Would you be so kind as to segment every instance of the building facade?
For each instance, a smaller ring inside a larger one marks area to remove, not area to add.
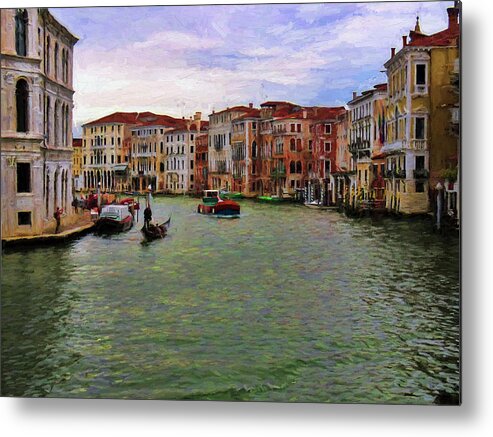
[[[377,202],[379,207],[384,207],[384,185],[385,160],[381,152],[384,142],[386,105],[387,101],[387,84],[375,85],[373,89],[365,91],[360,95],[353,93],[353,99],[348,103],[349,113],[349,150],[356,165],[356,184],[352,194],[356,198],[349,200],[351,204],[357,208],[370,202]]]
[[[200,195],[204,190],[208,189],[208,133],[202,133],[197,136],[195,143],[195,181],[194,188],[195,194]]]
[[[209,179],[208,184],[210,188],[230,190],[233,186],[232,167],[232,150],[231,146],[232,136],[232,121],[248,112],[254,107],[251,103],[249,106],[237,106],[213,113],[209,115],[209,136],[208,169]]]
[[[63,208],[62,226],[78,219],[71,206],[72,194],[72,133],[73,85],[72,81],[73,49],[78,39],[54,18],[47,9],[0,9],[1,25],[1,124],[2,216],[2,237],[40,234],[54,231],[56,224],[53,215],[57,207]]]
[[[418,19],[414,30],[409,33],[410,41],[403,35],[403,46],[399,52],[391,51],[391,57],[385,64],[388,78],[387,133],[386,143],[382,150],[386,157],[386,203],[389,210],[404,213],[425,213],[433,207],[429,202],[437,197],[434,191],[438,183],[443,181],[442,173],[448,168],[454,165],[453,156],[457,157],[457,139],[449,129],[451,116],[450,106],[458,101],[458,95],[453,92],[453,75],[455,63],[459,57],[459,8],[455,7],[447,9],[449,20],[447,29],[432,35],[426,35],[421,32],[421,26]]]
[[[80,191],[82,188],[82,169],[83,159],[82,138],[73,138],[72,144],[73,148],[72,163],[72,174],[73,178],[72,185],[74,191]]]

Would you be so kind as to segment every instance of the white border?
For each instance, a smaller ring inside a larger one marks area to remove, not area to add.
[[[0,432],[6,436],[133,436],[163,435],[176,436],[188,435],[211,436],[339,436],[487,436],[493,427],[491,411],[493,365],[492,354],[493,287],[488,285],[492,268],[492,218],[493,198],[487,189],[492,157],[491,123],[490,118],[492,56],[492,3],[481,0],[465,0],[463,27],[463,147],[462,151],[463,227],[463,335],[462,339],[463,365],[463,405],[459,407],[421,407],[346,405],[248,403],[198,402],[25,399],[0,399]],[[89,1],[76,1],[77,6],[97,5],[232,3],[222,0],[211,2],[194,0],[170,2],[149,0]],[[12,0],[4,6],[67,6],[67,0],[27,1]]]

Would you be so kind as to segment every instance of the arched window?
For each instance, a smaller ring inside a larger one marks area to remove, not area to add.
[[[295,161],[294,163],[294,161],[290,161],[290,172],[291,174],[296,173]]]
[[[56,80],[58,77],[58,63],[59,47],[57,41],[55,44],[54,55],[54,60],[55,76]]]
[[[293,137],[290,141],[290,149],[291,151],[295,151],[296,149],[296,145],[295,140]]]
[[[50,97],[46,95],[45,119],[46,120],[45,133],[45,137],[48,144],[51,144],[51,123],[50,110],[51,112],[50,103]]]
[[[297,161],[296,164],[296,173],[297,173],[301,174],[302,172],[302,165],[301,161]]]
[[[17,132],[28,132],[28,99],[29,91],[27,82],[23,79],[20,79],[16,85],[16,101],[17,123]]]
[[[398,119],[399,115],[397,107],[395,109],[395,140],[398,140],[399,136],[399,121]]]
[[[46,73],[49,73],[50,71],[50,67],[51,47],[51,40],[49,36],[47,36],[46,41],[46,48],[45,59]]]
[[[297,139],[296,142],[297,150],[300,151],[302,150],[302,144],[301,139]]]
[[[256,141],[253,141],[252,146],[252,157],[255,158],[257,157],[257,145]]]
[[[18,9],[15,19],[15,33],[16,51],[19,56],[27,56],[27,35],[28,15],[26,9]]]
[[[60,134],[59,130],[60,128],[60,124],[59,122],[61,117],[60,116],[60,105],[58,101],[55,102],[54,121],[54,125],[55,123],[54,130],[54,143],[55,147],[59,147]]]

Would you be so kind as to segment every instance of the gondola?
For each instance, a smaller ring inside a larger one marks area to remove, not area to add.
[[[170,224],[171,216],[167,221],[161,224],[154,224],[150,223],[148,227],[144,225],[141,229],[141,231],[147,240],[152,240],[166,237],[167,229]]]

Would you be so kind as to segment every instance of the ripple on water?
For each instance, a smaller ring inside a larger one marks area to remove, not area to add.
[[[195,214],[196,200],[185,198],[159,198],[155,199],[154,216],[159,219],[172,215],[172,226],[166,239],[143,245],[138,223],[130,232],[105,238],[90,235],[62,247],[3,253],[2,292],[2,394],[9,396],[50,396],[112,398],[244,400],[343,402],[430,403],[457,399],[459,382],[459,243],[431,233],[427,222],[350,220],[332,211],[314,211],[294,205],[265,205],[243,200],[240,220],[217,220]]]

